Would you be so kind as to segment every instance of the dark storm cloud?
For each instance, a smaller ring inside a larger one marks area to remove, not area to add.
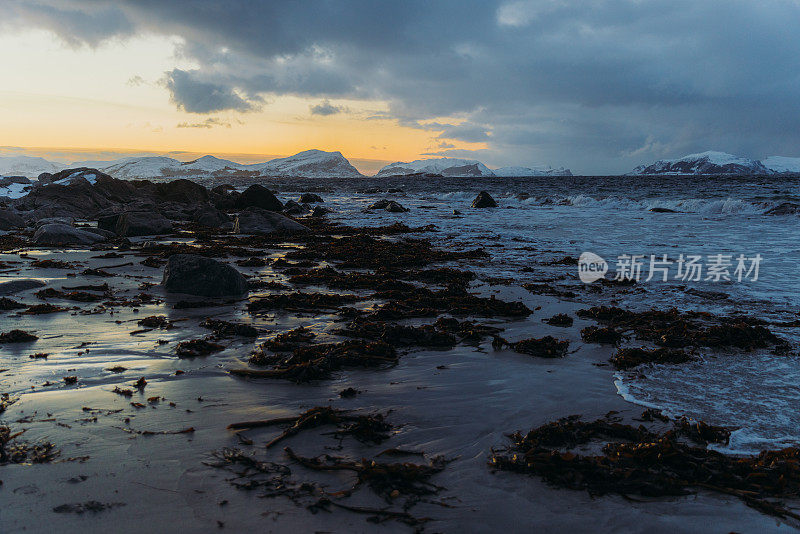
[[[144,31],[182,37],[181,53],[198,64],[197,72],[173,71],[168,78],[172,99],[187,112],[250,111],[258,106],[258,97],[283,94],[319,98],[379,99],[390,103],[387,116],[400,124],[430,130],[432,139],[484,142],[489,148],[479,153],[490,164],[546,164],[572,166],[576,172],[620,172],[651,159],[710,149],[724,150],[754,157],[779,154],[800,156],[800,5],[795,1],[598,0],[442,1],[375,2],[371,0],[286,2],[143,0],[104,3],[88,0],[11,1],[6,21],[51,28],[69,42],[93,45],[105,39]],[[452,116],[457,125],[430,121]]]
[[[166,74],[163,85],[170,91],[171,99],[179,108],[191,113],[208,113],[225,110],[250,111],[256,108],[253,102],[248,101],[236,94],[233,89],[225,86],[200,80],[197,71],[186,71],[179,69],[174,69]]]

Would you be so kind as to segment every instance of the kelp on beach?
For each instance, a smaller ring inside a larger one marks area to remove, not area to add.
[[[573,415],[533,429],[525,434],[517,432],[509,435],[510,445],[494,451],[490,457],[490,465],[497,470],[534,474],[554,486],[587,491],[594,495],[613,493],[629,496],[657,497],[686,495],[694,490],[706,490],[736,496],[750,506],[772,515],[800,520],[800,516],[775,499],[800,497],[800,448],[790,448],[774,451],[765,451],[755,457],[742,457],[727,455],[705,448],[708,443],[728,443],[729,430],[683,419],[662,430],[624,424],[612,418],[586,422]],[[600,454],[576,452],[574,448],[592,443],[602,446]]]

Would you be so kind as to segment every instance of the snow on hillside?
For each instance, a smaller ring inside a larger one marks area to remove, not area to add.
[[[2,156],[0,159],[0,175],[13,176],[17,175],[32,178],[38,177],[38,175],[44,172],[56,172],[64,167],[63,165],[54,163],[40,157],[24,156]]]
[[[293,176],[314,178],[315,177],[359,177],[363,175],[339,152],[327,152],[313,149],[304,151],[289,157],[275,159],[264,163],[245,166],[247,170],[256,171],[265,176]]]
[[[475,176],[486,176],[490,177],[495,175],[491,170],[482,163],[476,160],[453,158],[444,158],[421,159],[409,162],[394,162],[382,168],[375,176],[380,176],[404,175],[422,173],[440,174],[446,176],[456,176],[460,177]]]
[[[181,162],[172,158],[161,156],[156,156],[152,157],[136,157],[126,158],[114,164],[98,169],[116,178],[123,179],[138,179],[158,177],[172,174],[181,167]]]
[[[708,151],[701,153],[688,155],[681,158],[669,160],[660,160],[650,165],[642,165],[634,169],[630,174],[637,175],[656,175],[660,174],[677,175],[698,175],[739,174],[750,175],[771,174],[770,170],[759,161],[722,152]]]
[[[572,176],[571,171],[562,167],[558,168],[553,168],[549,166],[539,166],[531,168],[529,167],[509,166],[492,170],[496,177],[526,177],[549,176]]]
[[[207,155],[193,161],[181,163],[181,169],[196,172],[217,172],[225,170],[241,170],[245,168],[245,166],[231,161],[218,158],[210,155]]]
[[[800,174],[800,158],[777,156],[770,156],[761,161],[765,167],[777,173],[786,174]]]

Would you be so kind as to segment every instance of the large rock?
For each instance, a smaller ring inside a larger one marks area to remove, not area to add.
[[[248,290],[247,281],[241,273],[228,264],[200,256],[187,254],[177,254],[170,257],[164,270],[163,284],[167,293],[180,293],[208,297],[239,296],[246,294]]]
[[[186,179],[180,179],[157,184],[155,188],[155,192],[158,199],[164,201],[171,201],[186,204],[193,204],[199,202],[206,202],[209,198],[209,194],[206,188],[196,183]]]
[[[489,193],[485,191],[481,191],[478,195],[473,201],[472,206],[474,208],[483,208],[496,207],[498,206],[497,202],[493,199]]]
[[[299,202],[304,204],[309,203],[309,204],[318,203],[323,203],[324,201],[321,196],[313,193],[303,193],[300,197]]]
[[[26,222],[24,218],[15,211],[6,209],[0,209],[0,230],[10,230],[16,228],[21,228],[26,226]]]
[[[56,223],[42,225],[34,234],[33,239],[33,243],[37,245],[57,246],[66,245],[91,245],[105,239],[104,237],[91,232],[64,224]]]
[[[111,231],[120,236],[128,237],[152,235],[171,233],[173,229],[172,223],[160,214],[152,212],[123,212],[98,218],[98,227],[101,229]]]
[[[292,200],[289,200],[284,206],[283,213],[290,215],[304,215],[310,212],[310,208],[307,207]]]
[[[234,230],[244,234],[269,234],[275,232],[304,232],[309,230],[307,227],[281,214],[259,208],[251,207],[241,212],[234,226]]]
[[[386,199],[382,199],[372,204],[367,208],[370,210],[383,210],[394,213],[406,212],[410,210],[406,208],[399,204],[398,202]]]
[[[190,212],[193,221],[203,226],[214,228],[228,227],[231,226],[230,218],[223,212],[219,210],[211,204],[201,204],[191,208]]]
[[[244,192],[240,194],[236,200],[236,207],[243,209],[253,207],[271,211],[282,211],[283,205],[275,196],[271,191],[260,185],[254,184],[247,188]]]
[[[18,209],[32,212],[36,219],[53,217],[91,218],[101,211],[123,202],[129,202],[134,191],[131,184],[108,187],[113,183],[120,182],[95,169],[80,168],[78,169],[68,169],[47,177],[50,182],[35,186],[30,193],[14,202]],[[126,194],[118,194],[117,189],[126,191]]]

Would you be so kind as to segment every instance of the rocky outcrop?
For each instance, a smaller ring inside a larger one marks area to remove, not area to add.
[[[309,231],[307,227],[281,214],[255,207],[250,207],[240,213],[234,227],[234,231],[244,234],[270,234],[276,232],[288,232],[292,233]]]
[[[208,297],[242,296],[248,293],[247,281],[241,273],[230,265],[208,258],[196,255],[186,254],[177,254],[170,257],[165,267],[162,283],[167,293],[177,293]]]
[[[187,204],[193,204],[201,202],[207,202],[209,199],[209,194],[207,189],[201,185],[186,179],[179,179],[162,183],[155,185],[155,194],[157,199],[161,201],[169,201]]]
[[[232,227],[232,223],[230,217],[209,203],[204,204],[199,204],[192,207],[188,210],[191,215],[191,220],[203,226],[214,228],[219,228]]]
[[[325,201],[319,195],[312,193],[304,193],[299,197],[299,202],[304,204],[306,203],[310,204],[317,203],[322,203]]]
[[[159,213],[139,211],[141,212],[123,212],[98,218],[98,227],[104,230],[113,231],[116,235],[128,237],[154,235],[170,233],[174,230],[171,222]]]
[[[485,191],[481,191],[475,199],[473,200],[472,205],[473,208],[487,208],[496,207],[499,205],[497,203],[489,193]]]
[[[382,199],[372,204],[367,208],[370,210],[383,210],[388,212],[397,213],[407,212],[411,210],[404,207],[400,204],[398,202],[386,199]]]
[[[279,212],[283,210],[283,205],[270,190],[258,184],[254,184],[249,187],[239,195],[235,202],[235,206],[240,209],[244,209],[253,207],[271,211]]]
[[[48,246],[79,245],[91,245],[105,239],[104,237],[88,231],[64,224],[58,223],[49,223],[39,227],[34,234],[33,239],[33,243],[37,245]]]
[[[15,228],[22,228],[26,226],[26,221],[19,213],[14,210],[4,209],[0,209],[0,230],[11,230]]]
[[[290,215],[303,215],[307,214],[311,211],[309,207],[298,203],[290,199],[284,206],[284,213]]]

